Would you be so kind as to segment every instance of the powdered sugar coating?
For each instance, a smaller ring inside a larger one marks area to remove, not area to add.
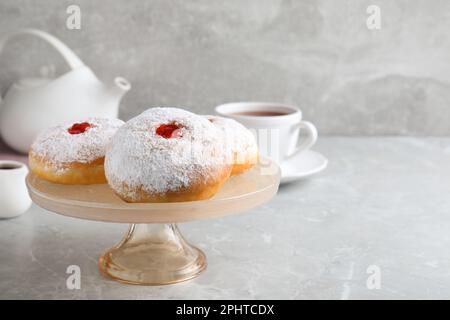
[[[163,194],[169,191],[178,191],[200,181],[207,182],[218,178],[227,164],[227,160],[230,155],[230,150],[224,149],[220,131],[207,119],[182,109],[169,107],[167,108],[151,108],[129,121],[119,129],[107,151],[105,162],[105,171],[108,182],[113,189],[131,199],[138,197],[136,190],[142,190],[153,195]],[[155,133],[159,125],[175,123],[181,127],[181,137],[165,138]]]
[[[233,119],[210,115],[206,115],[204,116],[222,131],[227,148],[231,149],[234,155],[234,162],[237,164],[241,164],[250,161],[254,161],[258,153],[257,143],[255,138],[251,131],[241,124]]]
[[[106,148],[115,132],[125,123],[121,120],[117,119],[88,118],[83,120],[64,124],[49,128],[40,133],[34,142],[31,147],[31,152],[35,155],[43,159],[58,169],[63,169],[67,164],[74,163],[88,163],[105,156]],[[86,121],[93,126],[89,128],[84,132],[79,134],[71,134],[67,131],[75,123],[81,123]]]

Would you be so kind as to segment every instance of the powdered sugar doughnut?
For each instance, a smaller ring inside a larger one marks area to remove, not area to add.
[[[223,132],[227,146],[232,150],[232,160],[233,166],[231,175],[239,174],[252,167],[258,160],[258,150],[255,138],[249,130],[241,124],[233,119],[209,115],[204,116]]]
[[[118,119],[89,118],[78,122],[55,126],[44,131],[38,136],[30,148],[29,157],[29,162],[30,170],[42,178],[53,182],[65,184],[85,184],[106,183],[104,171],[104,159],[106,151],[106,147],[117,130],[124,122]]]
[[[177,202],[199,200],[212,197],[229,177],[231,170],[231,165],[226,161],[230,154],[223,146],[222,136],[216,127],[206,119],[185,110],[174,108],[153,108],[130,120],[118,130],[107,151],[105,161],[105,172],[109,184],[121,198],[128,202]]]

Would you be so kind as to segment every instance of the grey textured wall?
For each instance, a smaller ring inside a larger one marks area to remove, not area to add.
[[[301,105],[306,118],[316,123],[321,134],[409,134],[446,135],[450,133],[450,1],[446,0],[244,0],[211,1],[161,0],[140,1],[98,0],[60,1],[0,0],[0,31],[2,35],[21,27],[36,27],[51,32],[69,45],[105,81],[121,74],[132,82],[133,88],[122,102],[121,115],[125,120],[149,106],[166,105],[182,105],[199,112],[211,112],[214,106],[226,101],[249,100],[279,101]],[[0,56],[0,87],[3,92],[13,80],[22,75],[59,74],[66,70],[60,58],[44,45],[26,38],[12,42]],[[69,4],[78,4],[82,11],[82,30],[66,30],[66,9]],[[366,26],[366,9],[371,3],[381,7],[382,30],[368,30]]]

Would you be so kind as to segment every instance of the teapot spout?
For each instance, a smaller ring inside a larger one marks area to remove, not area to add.
[[[112,86],[111,93],[114,97],[120,101],[120,100],[126,92],[127,92],[131,89],[131,85],[129,81],[122,77],[116,77],[114,80],[114,85]]]

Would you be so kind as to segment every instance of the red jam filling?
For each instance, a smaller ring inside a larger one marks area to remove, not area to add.
[[[156,134],[157,134],[167,139],[170,138],[177,138],[182,137],[182,133],[181,126],[175,123],[172,123],[168,124],[163,124],[156,128]]]
[[[74,123],[68,130],[69,133],[73,135],[83,133],[93,126],[93,125],[87,122],[83,122],[81,123]]]

